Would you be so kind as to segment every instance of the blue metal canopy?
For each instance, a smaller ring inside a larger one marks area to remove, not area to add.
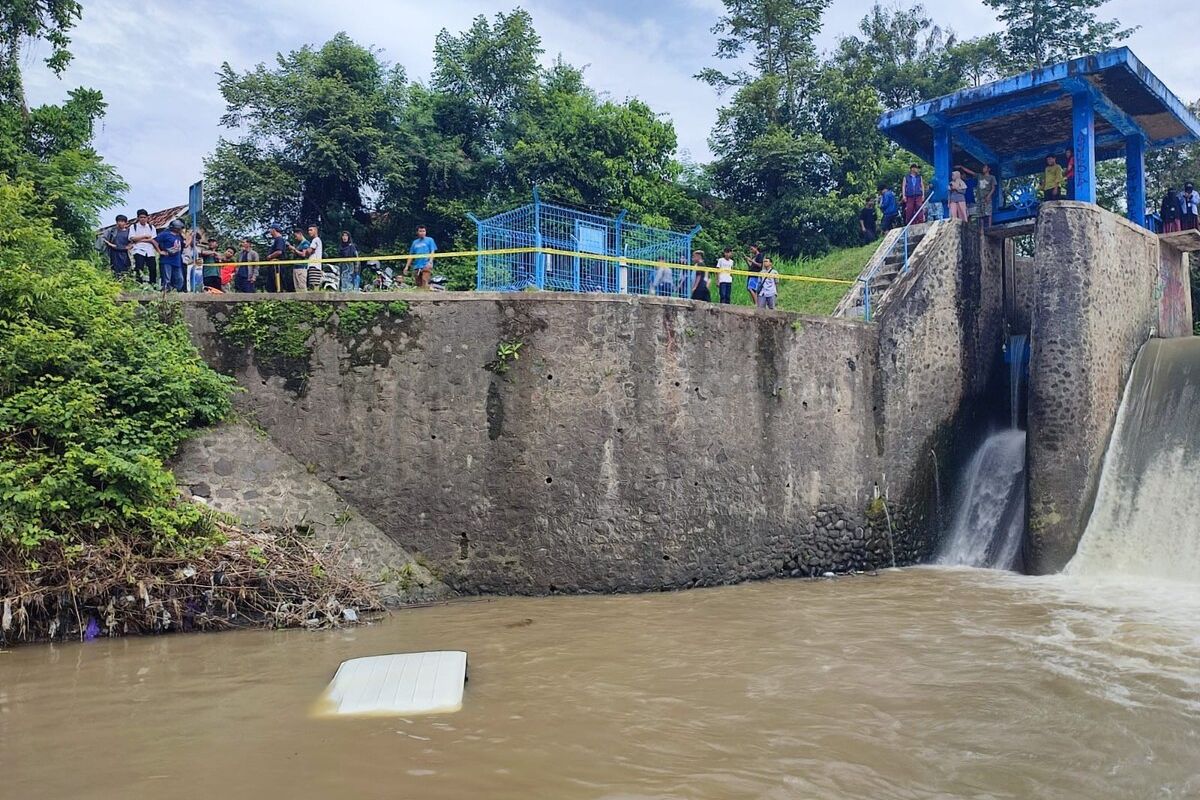
[[[934,196],[943,200],[952,164],[963,164],[976,169],[986,163],[1003,179],[1041,172],[1049,154],[1063,158],[1070,150],[1075,162],[1073,198],[1095,203],[1095,162],[1124,157],[1127,163],[1129,217],[1141,224],[1145,223],[1144,156],[1148,150],[1200,142],[1200,124],[1183,103],[1125,47],[1054,65],[882,114],[879,127],[889,138],[934,165]]]

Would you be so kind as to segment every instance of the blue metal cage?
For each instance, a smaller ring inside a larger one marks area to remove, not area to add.
[[[689,268],[694,236],[702,229],[698,226],[685,233],[628,222],[625,210],[612,217],[544,202],[535,187],[532,203],[483,219],[469,215],[477,227],[477,289],[481,291],[520,291],[530,288],[553,291],[651,294],[689,298],[696,273]],[[490,254],[486,252],[529,248],[530,252]],[[651,261],[655,265],[632,263],[628,261]]]

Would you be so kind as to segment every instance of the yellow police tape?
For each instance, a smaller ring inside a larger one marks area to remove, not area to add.
[[[615,263],[626,266],[664,267],[710,273],[724,272],[714,267],[704,267],[644,259],[630,258],[548,248],[525,247],[487,250],[479,250],[424,254],[398,254],[392,255],[325,258],[320,259],[321,264],[349,262],[413,260],[530,254],[537,253],[578,258],[583,260]],[[280,259],[248,262],[221,262],[216,266],[264,266],[309,265],[308,259]],[[774,279],[786,281],[790,280],[845,285],[853,285],[856,281],[821,277],[778,273]],[[762,277],[762,273],[730,268],[729,273],[733,275],[752,277]]]

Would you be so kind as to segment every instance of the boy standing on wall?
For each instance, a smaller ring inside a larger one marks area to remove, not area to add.
[[[690,297],[694,300],[705,302],[711,302],[711,296],[709,282],[709,274],[704,270],[705,264],[705,253],[701,250],[694,250],[692,256],[692,265],[695,270],[695,276]]]
[[[299,258],[308,258],[310,244],[301,227],[295,227],[293,231],[293,237],[296,242],[295,246],[289,243],[288,248],[291,253]],[[291,270],[293,282],[293,292],[306,292],[308,288],[308,265],[293,265]]]
[[[403,272],[403,276],[407,277],[410,268],[414,268],[414,280],[416,288],[429,288],[432,276],[432,258],[415,258],[410,257],[406,262]],[[436,241],[428,236],[426,226],[421,225],[416,228],[416,237],[410,247],[410,254],[430,256],[437,251]]]
[[[762,271],[765,258],[761,244],[756,244],[750,246],[750,256],[746,257],[747,270],[754,273],[758,273]],[[747,289],[750,295],[752,303],[757,306],[758,302],[759,278],[756,276],[751,276],[747,278]]]
[[[716,265],[719,272],[718,282],[719,296],[719,302],[722,304],[730,304],[733,279],[731,271],[734,265],[732,258],[733,250],[728,247],[723,250],[722,257],[718,259]]]
[[[130,250],[133,245],[130,242],[130,231],[128,225],[128,219],[124,214],[115,216],[115,227],[106,233],[102,240],[106,249],[113,273],[120,280],[130,269]]]
[[[1188,181],[1185,185],[1181,200],[1182,213],[1181,218],[1181,230],[1190,230],[1200,228],[1200,191],[1197,191],[1193,183]]]
[[[140,282],[147,282],[152,285],[158,285],[157,252],[153,243],[158,233],[154,226],[150,224],[148,212],[144,209],[137,209],[135,222],[129,228],[129,240],[132,244],[132,252],[136,279]]]
[[[766,257],[763,267],[763,275],[759,289],[757,304],[759,308],[775,310],[776,306],[777,290],[777,280],[779,273],[774,269],[772,260]]]

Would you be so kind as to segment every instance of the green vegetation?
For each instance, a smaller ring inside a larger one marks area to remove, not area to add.
[[[511,369],[511,364],[519,359],[519,354],[524,343],[520,341],[512,341],[508,342],[502,341],[497,346],[495,359],[484,365],[486,369],[498,375],[506,374]]]
[[[239,304],[229,311],[228,316],[216,326],[218,334],[240,345],[253,347],[257,355],[265,357],[281,357],[289,359],[307,360],[311,354],[310,339],[314,328],[323,324],[332,316],[334,309],[332,304],[272,300],[253,303]]]
[[[343,334],[352,335],[360,333],[370,326],[373,321],[384,311],[384,303],[364,301],[347,303],[339,307],[337,312],[338,328]]]
[[[774,259],[774,267],[782,274],[792,274],[831,278],[850,281],[856,280],[878,246],[877,242],[871,245],[835,250],[819,258]],[[837,284],[780,280],[777,304],[778,309],[813,315],[830,315],[841,299],[851,287],[845,284]],[[731,299],[734,305],[750,305],[751,301],[746,288],[746,277],[735,276]],[[715,273],[712,278],[715,298]]]
[[[19,548],[28,560],[36,561],[47,543],[75,546],[117,535],[134,536],[153,552],[201,549],[214,541],[216,529],[201,507],[179,501],[172,477],[162,463],[193,430],[220,420],[229,410],[230,383],[203,364],[179,322],[162,322],[164,315],[138,312],[133,304],[117,304],[118,285],[92,263],[70,260],[64,238],[45,221],[27,212],[34,204],[34,187],[0,179],[0,546]]]

